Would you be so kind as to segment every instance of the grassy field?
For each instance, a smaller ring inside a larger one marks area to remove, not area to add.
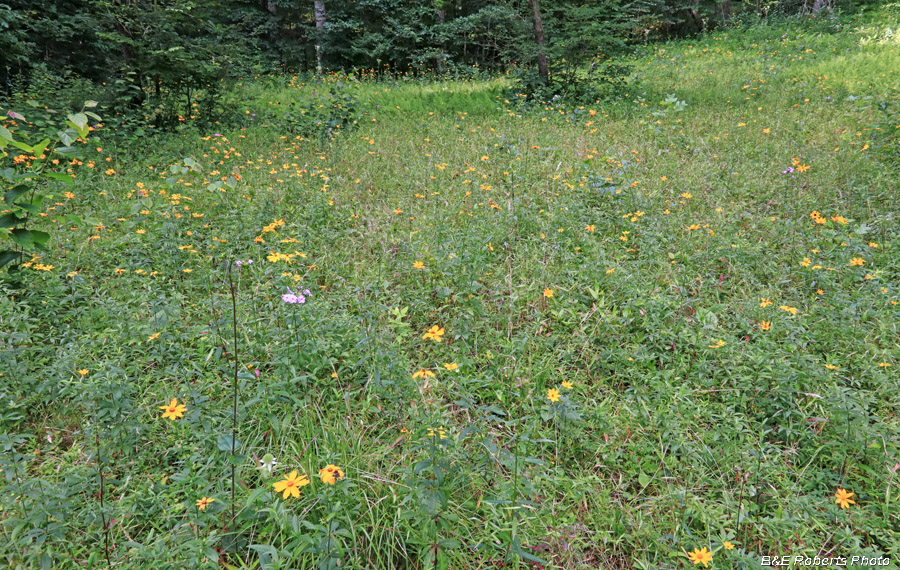
[[[709,550],[712,568],[760,568],[763,555],[899,558],[900,372],[900,207],[900,40],[900,11],[890,8],[863,20],[815,20],[718,32],[703,38],[646,47],[633,60],[632,84],[618,100],[591,106],[531,105],[509,92],[509,79],[433,83],[259,78],[239,86],[244,128],[139,139],[127,145],[98,128],[72,186],[53,187],[42,224],[53,231],[52,249],[4,284],[0,304],[1,555],[9,568],[467,568],[691,568]]]

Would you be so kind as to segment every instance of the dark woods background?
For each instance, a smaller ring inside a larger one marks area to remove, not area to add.
[[[182,110],[169,109],[170,120],[216,98],[223,79],[281,72],[327,73],[336,69],[366,75],[411,75],[434,74],[464,77],[515,70],[532,92],[542,86],[577,82],[576,67],[601,70],[596,77],[614,81],[624,70],[606,65],[610,57],[623,53],[629,45],[696,33],[738,20],[746,21],[858,7],[850,4],[834,6],[834,0],[487,0],[82,0],[0,0],[0,96],[29,91],[39,93],[62,85],[106,90],[107,100],[134,108],[171,97],[188,102]]]

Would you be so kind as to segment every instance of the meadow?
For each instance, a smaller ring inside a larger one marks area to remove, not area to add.
[[[763,556],[889,557],[894,568],[899,561],[900,371],[900,182],[900,11],[894,5],[864,19],[815,18],[718,31],[699,38],[646,46],[632,57],[629,83],[616,98],[590,105],[534,103],[516,94],[510,78],[435,81],[328,76],[248,78],[235,88],[240,124],[200,132],[186,119],[181,133],[123,139],[98,124],[83,144],[84,158],[65,165],[75,183],[52,182],[36,224],[53,234],[48,251],[28,258],[19,272],[3,276],[0,300],[0,507],[0,556],[9,568],[495,569],[761,568]],[[8,147],[0,167],[25,168],[33,160]],[[29,109],[24,106],[3,124],[27,134]]]

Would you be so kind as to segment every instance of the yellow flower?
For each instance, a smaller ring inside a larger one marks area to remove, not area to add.
[[[865,264],[866,262],[863,258],[857,257],[855,257],[850,260],[849,264],[852,266],[861,266]]]
[[[89,372],[89,370],[87,369],[79,369],[77,372],[82,376],[86,376]]]
[[[417,261],[413,263],[413,267],[417,269],[424,269],[424,263],[421,261]]]
[[[759,321],[759,326],[761,330],[766,331],[770,330],[771,325],[771,321]]]
[[[727,550],[731,550],[735,548],[735,545],[729,541],[724,541],[722,544],[723,548]]]
[[[309,484],[310,482],[306,475],[302,475],[298,476],[298,472],[295,470],[286,476],[284,480],[274,483],[273,487],[276,493],[283,493],[283,499],[287,499],[290,495],[296,498],[300,498],[300,488]]]
[[[614,271],[615,273],[615,268],[610,268],[605,271],[605,273],[608,275],[613,273]]]
[[[205,510],[208,505],[212,503],[215,499],[211,497],[205,497],[205,496],[195,502],[199,510]]]
[[[327,484],[334,485],[337,480],[342,480],[345,474],[341,468],[335,465],[330,464],[319,470],[319,476],[322,482]]]
[[[691,552],[687,554],[690,561],[695,565],[702,563],[704,567],[708,567],[708,563],[712,561],[712,553],[705,547],[702,549],[695,549]]]
[[[680,196],[686,199],[690,199],[693,197],[691,193],[685,192],[686,193],[682,193]]]
[[[446,432],[444,426],[440,426],[438,429],[432,428],[428,428],[428,433],[426,434],[430,437],[434,437],[436,436],[440,439],[446,439],[447,437]]]
[[[453,371],[457,369],[458,369],[458,364],[454,362],[455,363],[445,363],[443,364],[444,368],[448,371]]]
[[[585,231],[589,233],[594,233],[595,231],[595,225],[588,225],[585,227]]]
[[[160,334],[161,333],[154,333],[148,337],[147,342],[150,342],[159,338]]]
[[[554,290],[547,288],[545,288],[543,294],[545,298],[552,298],[554,294]]]
[[[558,390],[556,389],[548,389],[547,392],[547,399],[548,399],[552,402],[556,402],[560,400],[560,394]]]
[[[561,384],[563,388],[569,389],[573,389],[573,383],[569,381],[563,381]]]
[[[879,362],[878,365],[880,367],[886,368],[891,366],[891,364],[887,362]]]
[[[411,375],[415,379],[420,379],[418,378],[424,379],[436,377],[434,373],[426,369],[421,369]]]
[[[798,313],[798,309],[785,305],[783,305],[779,307],[779,308],[793,315],[795,315]]]
[[[713,344],[707,345],[711,348],[720,348],[726,344],[726,341],[722,340],[718,340]]]
[[[186,406],[183,404],[179,404],[177,398],[173,398],[168,405],[158,407],[165,412],[161,415],[164,419],[167,418],[173,420],[173,421],[183,416],[186,410]]]
[[[830,370],[835,371],[839,369],[839,367],[835,365],[831,364],[824,364],[825,368]]]
[[[439,343],[442,341],[442,337],[445,333],[445,329],[437,325],[433,325],[424,335],[423,333],[422,339],[430,339],[435,341]]]
[[[856,504],[852,498],[856,493],[846,491],[845,489],[839,488],[834,496],[835,498],[835,502],[840,505],[841,509],[846,509],[852,504]]]

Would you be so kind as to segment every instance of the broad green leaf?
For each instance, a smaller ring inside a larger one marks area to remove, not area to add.
[[[0,268],[16,260],[21,257],[21,253],[19,252],[9,250],[0,251]]]
[[[27,153],[33,153],[33,148],[26,144],[19,141],[9,140],[9,144]]]
[[[88,127],[88,119],[86,115],[82,113],[67,115],[68,123],[69,124],[74,127],[82,138],[85,138],[89,132]]]
[[[34,230],[30,230],[33,240],[36,245],[43,245],[47,243],[50,238],[50,234],[46,232],[42,231]]]
[[[14,228],[10,234],[12,241],[24,248],[31,248],[34,243],[33,235],[31,230],[20,228]]]
[[[14,228],[22,222],[28,218],[21,218],[17,216],[11,212],[5,213],[7,214],[0,215],[0,228]]]
[[[23,185],[19,185],[14,187],[8,191],[4,195],[4,200],[8,205],[13,205],[16,200],[30,190],[29,186]]]
[[[72,184],[74,181],[73,177],[69,175],[57,172],[45,172],[44,175],[50,178],[62,181],[68,184]]]

